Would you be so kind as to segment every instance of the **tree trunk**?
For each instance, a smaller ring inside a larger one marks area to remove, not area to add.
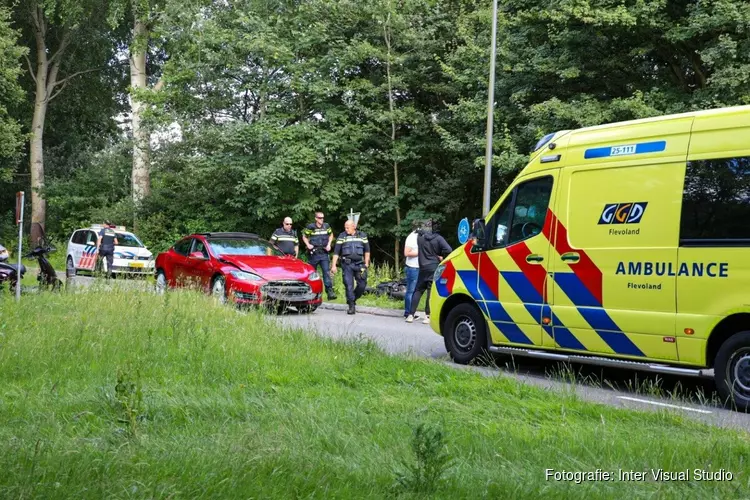
[[[390,2],[389,3],[389,11],[387,21],[384,28],[384,37],[387,49],[386,72],[387,72],[388,94],[391,124],[391,150],[394,155],[393,162],[394,186],[394,194],[396,202],[396,222],[399,227],[401,223],[401,218],[399,202],[398,162],[395,157],[396,125],[394,111],[394,103],[391,73],[391,61]],[[397,236],[394,243],[395,255],[395,270],[398,274],[400,267],[400,242]]]
[[[36,76],[37,80],[34,111],[33,116],[30,143],[31,199],[32,203],[31,230],[31,239],[32,245],[37,244],[41,235],[46,222],[46,202],[39,190],[43,189],[44,182],[43,134],[48,102],[46,94],[47,61],[45,57],[38,59]]]
[[[132,190],[133,200],[136,206],[140,205],[141,201],[150,194],[150,180],[149,133],[142,123],[145,104],[135,96],[131,95],[133,139]],[[146,89],[146,55],[148,31],[145,21],[136,18],[134,26],[133,40],[131,46],[130,68],[131,76],[131,87],[135,91]]]

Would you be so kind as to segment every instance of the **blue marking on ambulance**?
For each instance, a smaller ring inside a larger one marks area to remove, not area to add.
[[[659,152],[664,151],[666,147],[666,141],[655,141],[650,142],[603,147],[587,149],[584,155],[585,159],[603,158],[621,156],[626,156]]]

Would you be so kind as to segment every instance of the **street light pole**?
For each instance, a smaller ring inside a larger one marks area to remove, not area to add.
[[[492,38],[489,81],[487,119],[485,167],[485,171],[483,201],[483,216],[486,216],[490,210],[490,195],[491,173],[493,145],[492,147],[493,125],[494,101],[495,73],[497,18],[497,0],[493,0]]]

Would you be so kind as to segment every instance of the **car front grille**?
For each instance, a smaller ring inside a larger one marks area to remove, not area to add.
[[[317,295],[312,292],[311,288],[307,283],[300,281],[293,281],[272,281],[262,286],[261,290],[264,296],[273,300],[290,301],[306,301],[315,299]]]

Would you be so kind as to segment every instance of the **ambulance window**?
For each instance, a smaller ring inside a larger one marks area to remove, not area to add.
[[[515,191],[508,196],[495,213],[491,227],[491,247],[496,248],[505,246],[507,241],[509,220],[510,216],[510,210],[515,192]]]
[[[750,157],[738,157],[687,162],[680,228],[680,245],[685,246],[750,246],[750,226],[747,222],[750,218]]]
[[[508,246],[542,233],[553,185],[553,179],[550,175],[526,182],[518,186],[512,216]]]

